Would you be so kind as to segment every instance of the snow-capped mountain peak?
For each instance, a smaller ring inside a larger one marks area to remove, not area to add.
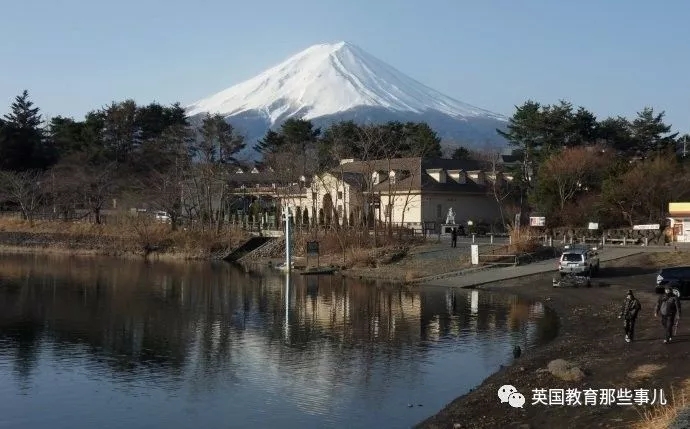
[[[238,84],[188,106],[187,111],[190,116],[207,113],[218,113],[228,117],[251,111],[260,112],[272,125],[280,119],[294,116],[309,119],[336,114],[360,107],[376,107],[392,111],[418,113],[437,112],[459,119],[482,118],[504,121],[505,117],[450,98],[413,79],[349,42],[313,45],[253,78]]]

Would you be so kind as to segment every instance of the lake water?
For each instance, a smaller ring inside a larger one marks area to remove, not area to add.
[[[100,258],[79,258],[0,254],[0,428],[64,429],[85,428],[310,428],[333,427],[362,428],[407,428],[426,418],[510,361],[515,344],[527,350],[553,338],[554,318],[540,303],[525,302],[509,295],[438,288],[413,289],[330,276],[290,276],[272,270],[257,275],[224,263],[162,263]]]

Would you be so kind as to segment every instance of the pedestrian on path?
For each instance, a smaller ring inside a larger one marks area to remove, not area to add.
[[[451,240],[452,240],[451,244],[452,248],[457,248],[457,242],[458,232],[456,227],[453,227],[451,231]]]
[[[674,329],[680,318],[681,314],[681,307],[679,299],[672,291],[670,286],[666,286],[664,294],[658,300],[655,311],[655,317],[661,316],[661,321],[664,328],[664,343],[670,343],[674,334]]]
[[[639,301],[634,295],[632,290],[629,289],[621,308],[621,311],[618,317],[619,319],[623,318],[624,321],[625,342],[631,342],[634,340],[634,334],[636,319],[641,308],[641,305]]]

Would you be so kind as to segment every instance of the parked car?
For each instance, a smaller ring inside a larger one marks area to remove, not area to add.
[[[155,211],[154,214],[154,218],[158,221],[167,223],[171,221],[171,219],[168,213],[164,211]]]
[[[566,246],[558,261],[558,270],[561,276],[564,277],[569,274],[581,275],[590,277],[598,273],[600,266],[600,262],[597,249],[584,246]]]
[[[676,295],[682,298],[686,298],[690,297],[690,266],[679,266],[677,267],[669,267],[663,268],[657,273],[655,291],[658,293],[663,293],[666,286],[671,287]]]

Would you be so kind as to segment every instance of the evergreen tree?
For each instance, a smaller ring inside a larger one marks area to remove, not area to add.
[[[254,147],[255,150],[264,156],[273,153],[280,151],[285,145],[285,139],[283,135],[275,131],[269,129],[263,139],[259,141]]]
[[[41,127],[43,121],[39,109],[30,101],[28,91],[24,90],[21,95],[17,96],[11,106],[11,112],[4,116],[4,123],[0,137],[0,169],[19,171],[36,168],[41,169],[46,168],[53,160],[54,155],[45,144]]]
[[[466,148],[462,146],[456,148],[452,154],[450,159],[457,160],[471,160],[472,158],[471,152]]]
[[[314,128],[313,124],[308,120],[289,118],[281,125],[280,132],[284,137],[286,145],[294,149],[299,148],[304,154],[309,147],[314,145],[321,133],[320,128]]]
[[[84,141],[85,127],[85,122],[78,122],[71,118],[67,118],[60,116],[51,118],[48,128],[48,133],[51,143],[56,150],[60,158],[76,152],[82,152],[86,151],[86,142]]]
[[[356,150],[358,146],[356,143],[360,137],[361,131],[360,127],[354,121],[344,121],[333,124],[324,131],[322,136],[318,143],[319,149],[319,157],[322,169],[332,165],[337,165],[339,159],[352,158],[358,159],[362,156]]]
[[[625,154],[634,154],[636,149],[632,138],[631,124],[626,118],[619,116],[614,118],[612,117],[607,118],[599,123],[597,127],[597,132],[598,138],[602,140],[608,145]]]
[[[141,106],[137,108],[135,122],[140,131],[139,137],[142,141],[146,141],[160,137],[166,129],[172,126],[185,126],[189,125],[183,108],[177,103],[170,106],[163,106],[157,103],[152,103],[146,106]]]
[[[197,147],[197,151],[205,162],[226,164],[236,162],[235,155],[245,147],[244,137],[238,134],[232,125],[226,122],[222,115],[206,115],[199,130],[202,138]]]
[[[418,123],[409,122],[404,125],[400,153],[400,157],[413,157],[417,156],[430,158],[441,157],[442,153],[441,146],[441,140],[433,129],[426,123],[422,122]]]
[[[645,107],[641,112],[638,112],[637,117],[631,124],[632,137],[634,146],[638,155],[645,157],[653,153],[657,155],[670,149],[675,149],[676,138],[678,133],[669,134],[672,126],[664,123],[665,111],[655,115],[653,109],[649,107]]]
[[[103,120],[102,139],[104,147],[114,161],[120,164],[126,163],[132,160],[132,155],[139,146],[141,142],[141,130],[137,123],[137,105],[132,99],[119,103],[112,102],[103,112]]]
[[[533,184],[534,173],[538,167],[540,161],[543,157],[545,150],[545,141],[543,131],[544,127],[542,111],[542,106],[537,102],[530,100],[517,107],[507,126],[507,132],[497,129],[497,133],[505,138],[513,149],[518,151],[522,154],[521,163],[513,172],[515,176],[516,184],[522,189],[523,197],[527,195],[525,193]]]
[[[595,115],[583,107],[579,107],[577,111],[570,117],[570,140],[565,144],[570,147],[584,145],[592,144],[596,143],[598,136],[598,123]]]

